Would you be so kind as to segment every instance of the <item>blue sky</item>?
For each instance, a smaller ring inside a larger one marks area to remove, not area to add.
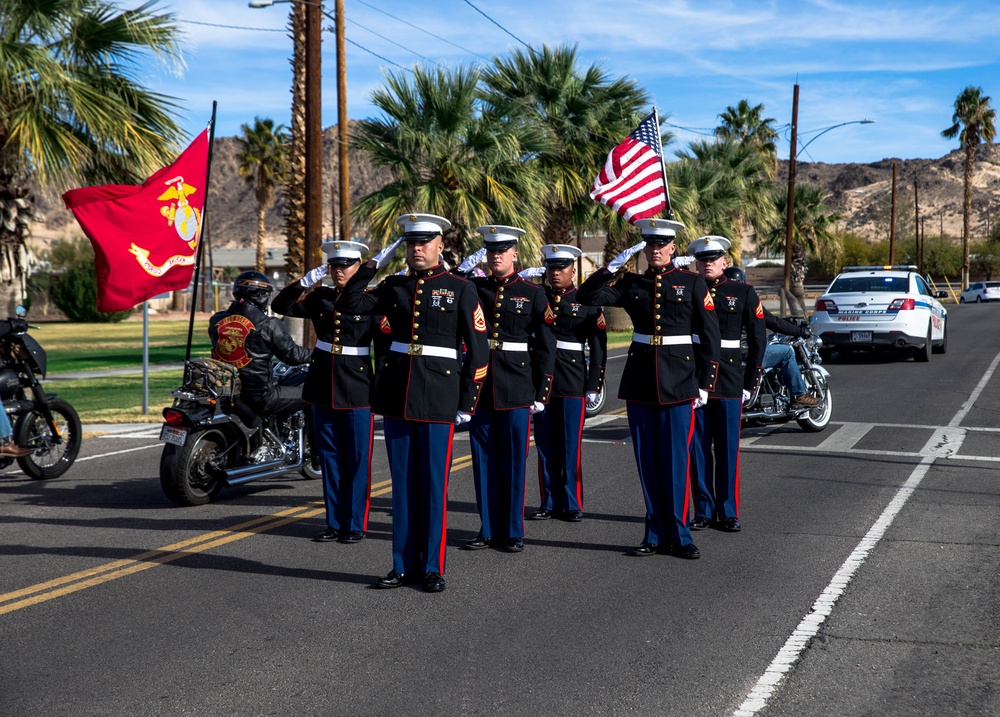
[[[464,0],[344,0],[347,44],[348,112],[351,120],[377,115],[368,98],[387,70],[432,62],[447,66],[482,63],[515,47],[576,44],[583,62],[600,64],[613,74],[632,77],[649,92],[678,138],[667,154],[716,127],[720,111],[744,98],[759,105],[784,128],[790,123],[794,83],[800,83],[799,147],[829,126],[868,118],[877,124],[843,126],[827,132],[799,155],[799,161],[872,162],[887,158],[937,158],[956,148],[957,142],[942,139],[939,132],[951,123],[954,99],[966,85],[980,86],[1000,109],[1000,15],[993,0],[867,0],[730,1],[722,0],[471,0],[489,19]],[[182,27],[185,68],[172,68],[151,61],[142,68],[147,84],[180,100],[182,125],[192,134],[205,127],[213,100],[219,100],[217,136],[237,135],[241,124],[259,116],[289,122],[291,41],[284,31],[289,5],[250,10],[245,0],[170,0],[158,6],[175,13]],[[324,33],[323,125],[336,123],[335,51],[332,31]],[[788,158],[787,138],[779,146],[779,156]],[[390,15],[445,39],[436,39]]]

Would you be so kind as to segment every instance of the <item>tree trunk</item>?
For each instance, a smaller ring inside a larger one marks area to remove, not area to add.
[[[962,290],[967,289],[969,285],[970,263],[970,224],[972,189],[973,168],[975,145],[967,143],[965,149],[964,195],[963,214],[963,256],[962,279]]]
[[[799,302],[799,311],[794,311],[797,315],[805,305],[804,281],[806,276],[808,260],[808,253],[804,245],[799,242],[794,242],[792,248],[791,268],[790,273],[792,293]]]
[[[571,211],[569,207],[560,203],[554,203],[546,206],[546,220],[543,232],[543,244],[572,244],[572,234],[573,228]]]
[[[289,28],[293,41],[293,56],[290,61],[293,71],[290,138],[288,152],[288,170],[284,190],[286,200],[285,219],[285,229],[287,249],[286,270],[289,279],[301,277],[304,272],[305,240],[305,149],[304,145],[305,131],[304,97],[305,93],[305,4],[293,3],[289,18]]]
[[[257,271],[265,273],[265,207],[262,202],[258,202],[256,257],[255,267]]]

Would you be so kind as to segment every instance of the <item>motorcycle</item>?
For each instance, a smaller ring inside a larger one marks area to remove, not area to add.
[[[53,394],[46,394],[38,377],[45,378],[47,359],[46,352],[36,340],[26,332],[14,332],[0,338],[0,398],[3,408],[12,419],[13,438],[16,445],[30,449],[32,453],[16,458],[18,465],[25,474],[36,480],[51,479],[62,475],[71,467],[78,455],[81,446],[82,428],[78,414],[71,404]],[[3,456],[0,460],[0,470],[9,466],[16,459]],[[16,306],[17,317],[22,318],[27,314],[24,306]]]
[[[782,379],[780,369],[774,368],[765,369],[756,389],[743,408],[742,423],[744,427],[784,423],[794,420],[807,432],[819,432],[825,429],[832,415],[832,395],[828,381],[830,373],[821,366],[820,352],[823,341],[818,337],[792,337],[773,333],[768,340],[768,344],[787,344],[792,346],[801,374],[810,394],[818,398],[820,402],[814,407],[792,408],[793,395]]]
[[[605,407],[607,395],[606,391],[607,387],[605,382],[598,393],[597,398],[593,401],[589,401],[585,402],[585,417],[588,418],[599,415]],[[585,358],[589,369],[590,358],[588,354]]]
[[[164,422],[159,436],[164,445],[160,463],[160,482],[165,495],[178,506],[202,505],[212,501],[225,486],[233,486],[298,471],[307,479],[321,478],[318,456],[312,446],[311,429],[305,409],[283,416],[270,415],[262,417],[239,400],[240,387],[238,373],[231,365],[211,359],[191,359],[186,362],[182,386],[171,392],[175,402],[163,410]],[[305,380],[308,365],[289,366],[279,362],[272,367],[272,374],[281,385],[300,385]]]

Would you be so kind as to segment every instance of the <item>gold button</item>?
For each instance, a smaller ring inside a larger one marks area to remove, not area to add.
[[[493,335],[494,338],[498,338],[499,334],[496,332],[494,332]]]
[[[502,306],[502,303],[498,301],[497,303],[496,301],[496,307],[498,307],[498,308]]]
[[[680,297],[679,296],[677,300],[678,302],[682,301],[682,298]]]
[[[450,370],[446,370],[446,375],[450,375],[451,371]]]
[[[574,363],[577,361],[575,359],[571,359],[571,362]]]
[[[686,355],[685,358],[685,360],[689,360],[690,357]]]
[[[414,334],[412,337],[412,341],[417,341],[419,337],[417,336],[419,335]]]
[[[413,314],[414,318],[415,317],[420,315],[420,312],[418,311],[414,311]]]
[[[660,309],[660,303],[655,303],[654,306],[655,309]]]
[[[419,299],[414,301],[415,305],[421,305],[421,301]]]
[[[498,295],[498,299],[504,299],[504,295],[502,293]]]
[[[555,302],[558,303],[561,301],[561,297],[560,296],[556,296],[555,298]]]
[[[418,282],[416,282],[420,285],[422,285],[425,283],[424,279],[418,279]]]
[[[419,328],[419,323],[414,323],[413,326],[414,329]]]
[[[516,310],[516,313],[519,314],[521,313],[521,310]]]
[[[731,357],[729,360],[730,363],[733,363],[733,359]]]

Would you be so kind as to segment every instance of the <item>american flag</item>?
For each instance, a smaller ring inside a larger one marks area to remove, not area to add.
[[[591,198],[611,208],[628,221],[655,217],[669,205],[662,165],[662,153],[658,123],[655,111],[641,122],[636,130],[610,152],[604,166],[594,181]]]

